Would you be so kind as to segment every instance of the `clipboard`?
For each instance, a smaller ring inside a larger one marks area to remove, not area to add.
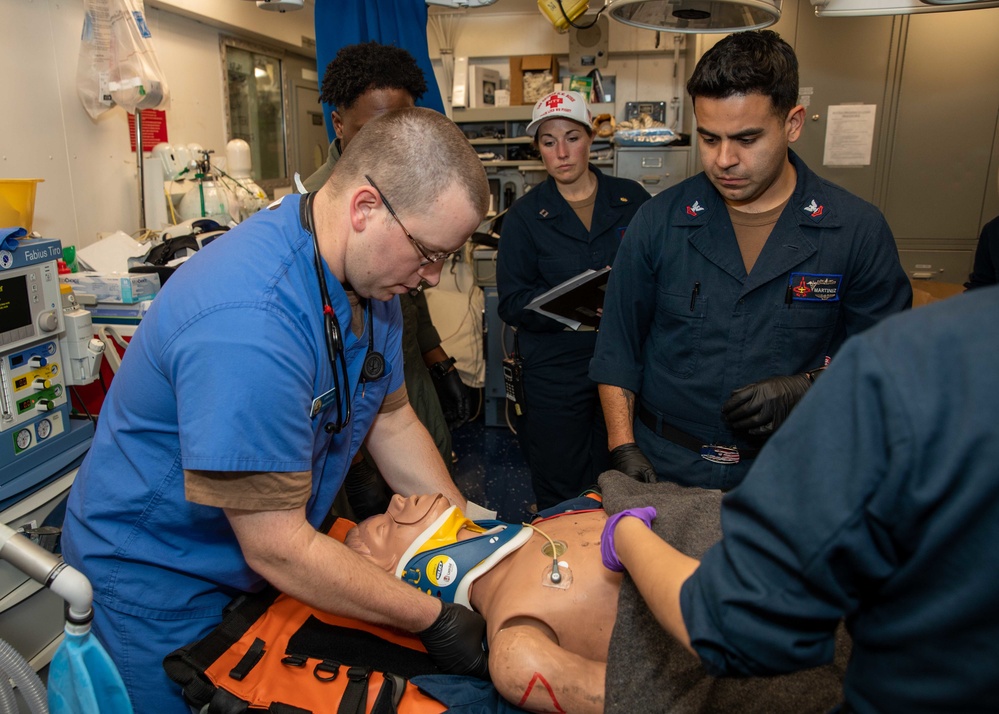
[[[526,307],[558,321],[574,330],[598,328],[611,267],[606,267],[599,270],[587,270],[552,288],[530,302]]]

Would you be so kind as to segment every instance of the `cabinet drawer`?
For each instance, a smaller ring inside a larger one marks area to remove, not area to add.
[[[653,195],[687,178],[687,162],[689,151],[685,149],[681,150],[664,148],[640,148],[619,147],[615,148],[615,176],[632,179],[643,185]]]

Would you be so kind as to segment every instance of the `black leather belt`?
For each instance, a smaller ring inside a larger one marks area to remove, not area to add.
[[[668,424],[665,420],[660,419],[650,410],[640,403],[638,409],[638,418],[647,427],[655,433],[674,443],[698,454],[704,459],[714,463],[731,464],[738,463],[743,459],[754,459],[758,454],[760,450],[741,448],[731,445],[704,444],[701,440]]]

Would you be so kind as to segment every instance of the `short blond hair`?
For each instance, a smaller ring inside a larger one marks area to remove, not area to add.
[[[487,213],[490,194],[486,175],[480,159],[459,128],[449,119],[438,112],[426,108],[412,107],[387,112],[367,122],[350,142],[334,168],[330,181],[335,195],[343,193],[370,176],[390,199],[394,208],[399,212],[416,213],[427,210],[439,197],[457,185],[464,190],[469,201],[483,217]]]

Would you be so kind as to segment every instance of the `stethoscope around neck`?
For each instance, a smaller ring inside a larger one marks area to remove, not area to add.
[[[329,297],[313,216],[314,192],[304,195],[300,201],[302,226],[311,234],[314,250],[314,263],[319,285],[324,325],[324,334],[327,354],[330,361],[333,380],[333,395],[337,404],[337,420],[324,425],[327,433],[339,433],[349,423],[351,415],[351,396],[342,331]],[[366,306],[367,320],[368,344],[362,367],[360,381],[366,383],[379,379],[385,374],[385,361],[383,355],[374,349],[373,317],[370,303]],[[313,401],[312,413],[313,417],[321,409],[327,393]],[[342,393],[345,399],[341,399],[340,371],[343,377]]]

